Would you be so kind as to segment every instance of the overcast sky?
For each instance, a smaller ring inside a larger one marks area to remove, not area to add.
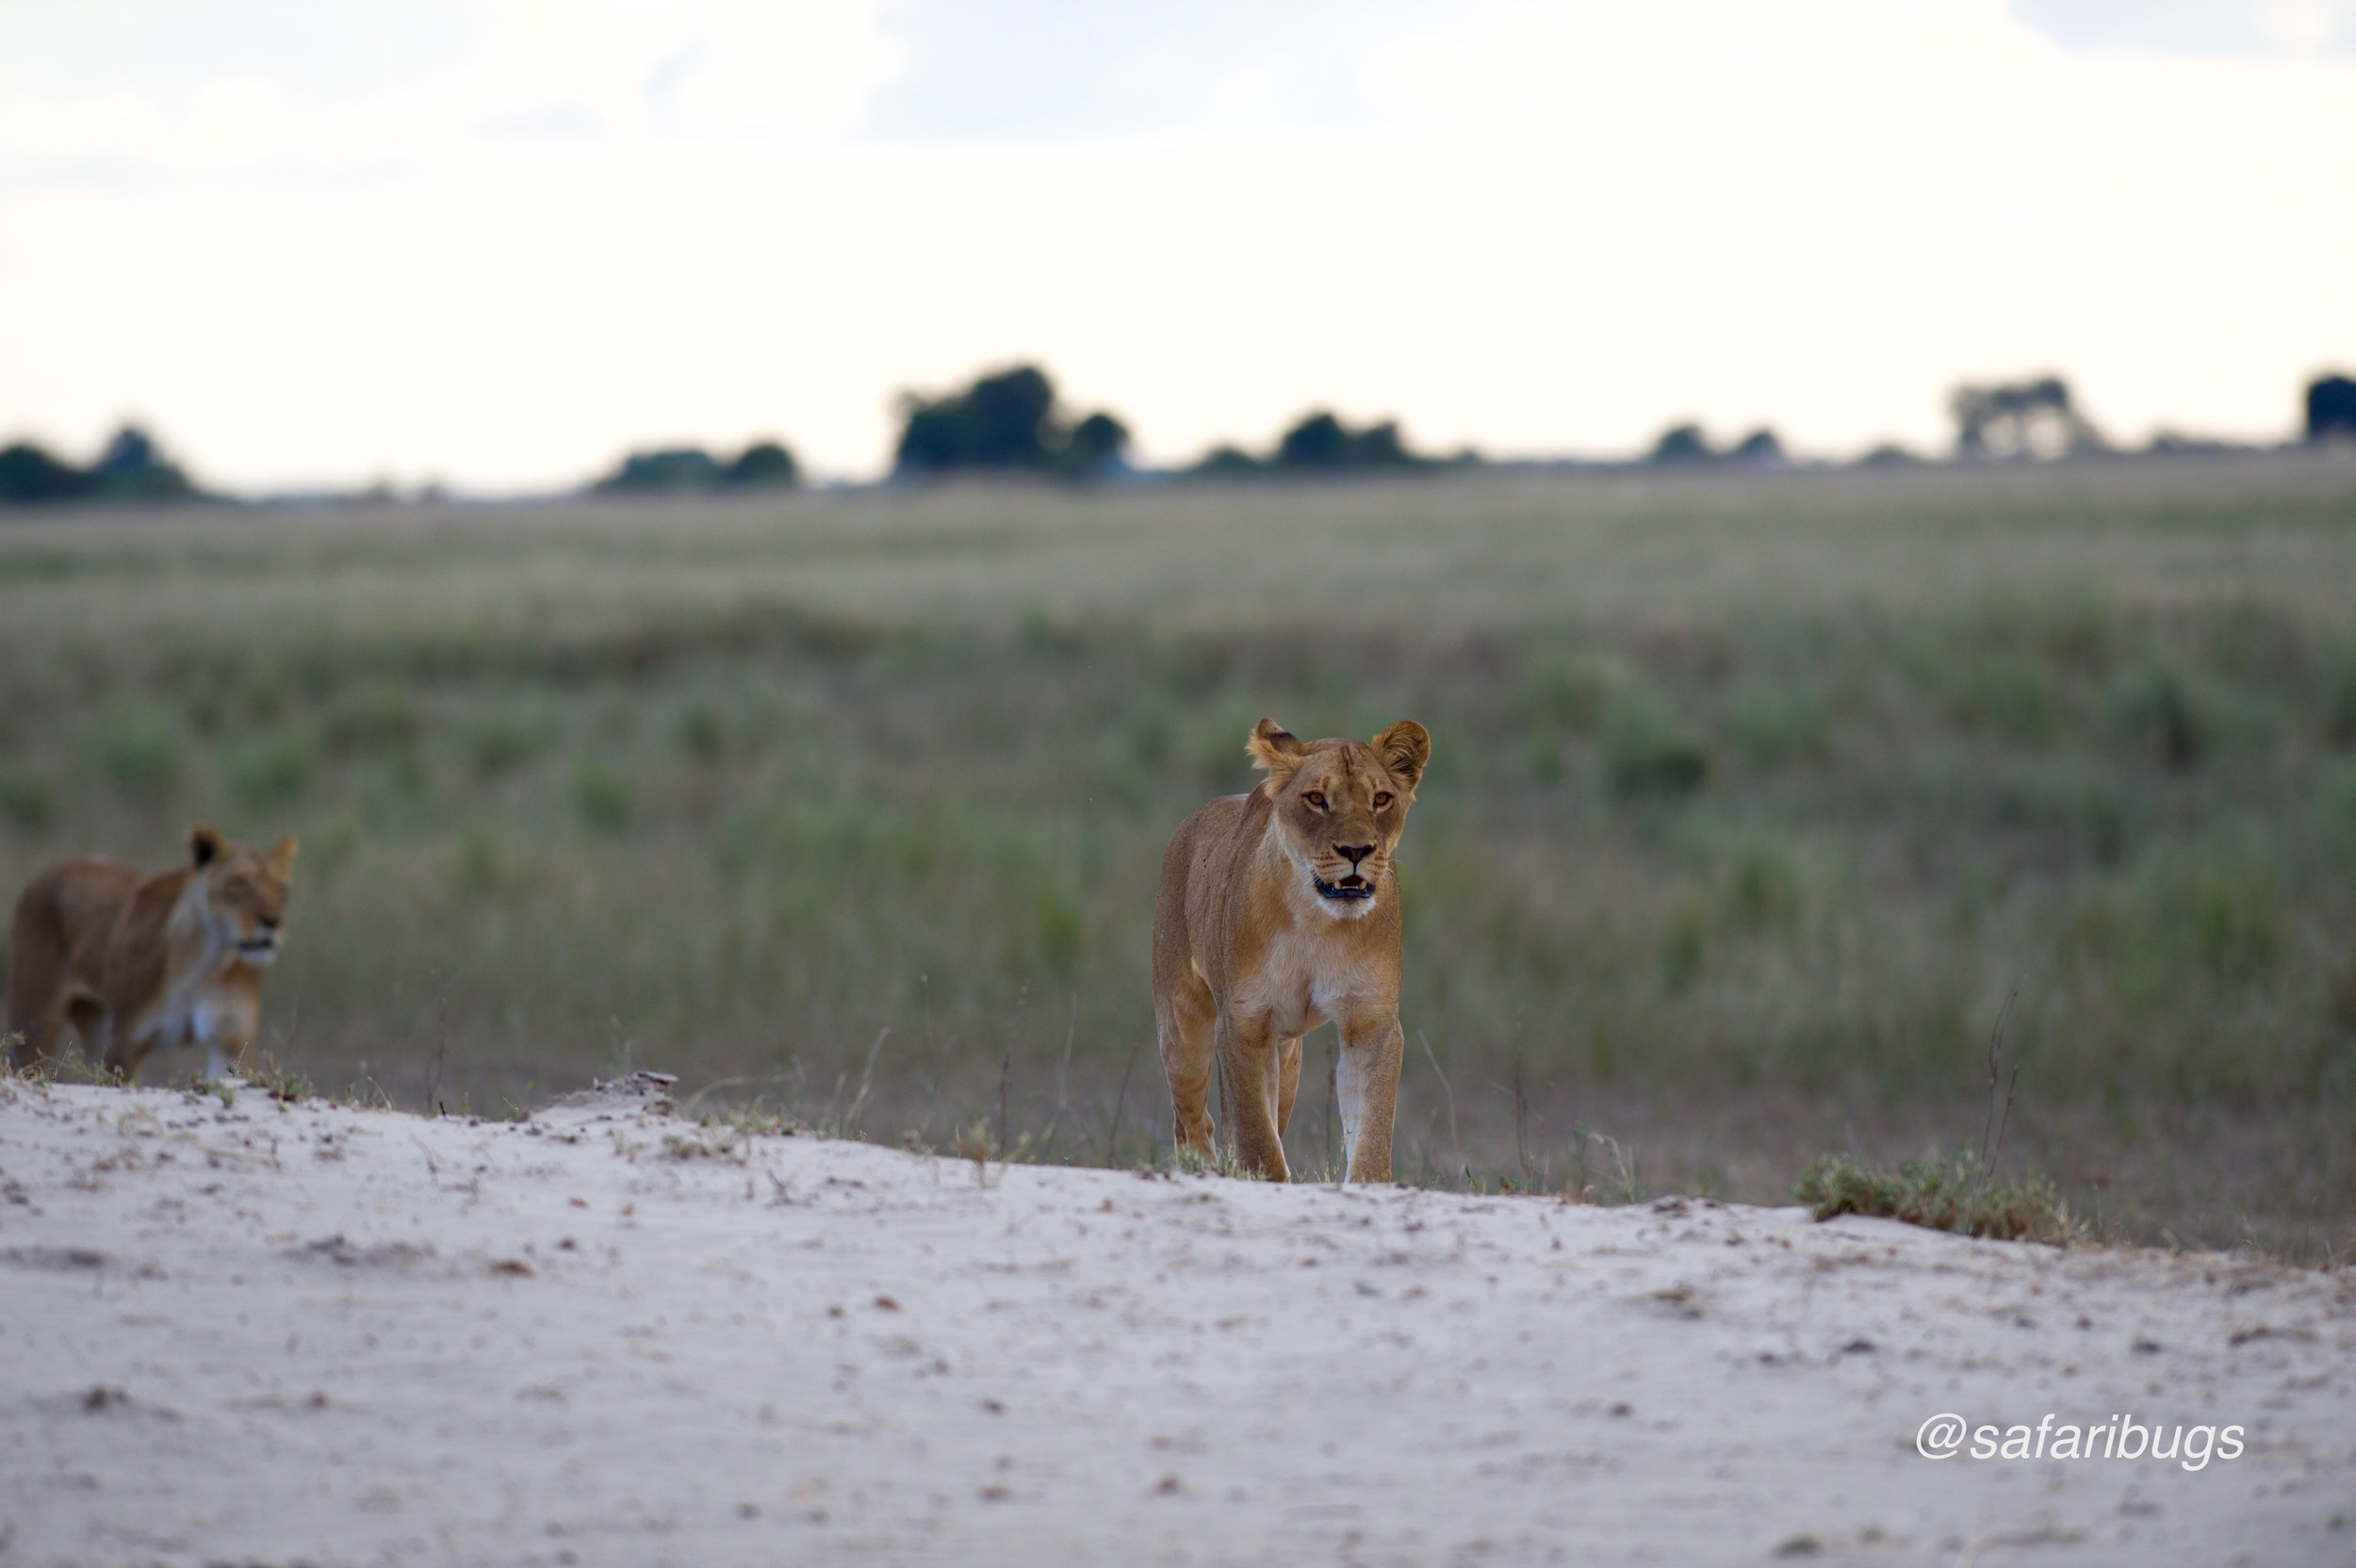
[[[894,395],[1022,357],[1044,363],[1076,401],[1118,410],[1151,460],[1184,460],[1222,438],[1260,445],[1309,405],[1401,417],[1418,444],[1513,454],[1629,452],[1686,416],[1725,436],[1771,423],[1799,450],[1847,455],[1885,438],[1942,445],[1944,390],[1956,380],[2058,369],[2113,434],[2139,440],[2157,427],[2268,439],[2290,432],[2306,378],[2356,361],[2356,0],[1628,0],[1618,4],[1304,0],[788,0],[664,4],[590,0],[0,0],[0,429],[85,454],[124,416],[146,420],[209,482],[244,488],[429,479],[489,491],[575,482],[633,446],[782,436],[823,476],[873,477],[888,464]]]

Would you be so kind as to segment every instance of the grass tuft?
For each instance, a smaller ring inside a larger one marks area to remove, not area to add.
[[[1930,1229],[1998,1240],[2025,1240],[2061,1245],[2080,1230],[2051,1183],[2032,1176],[2003,1184],[1968,1153],[1945,1162],[1909,1162],[1892,1169],[1877,1168],[1856,1155],[1825,1156],[1808,1166],[1798,1178],[1793,1194],[1820,1221],[1844,1214],[1891,1218]]]

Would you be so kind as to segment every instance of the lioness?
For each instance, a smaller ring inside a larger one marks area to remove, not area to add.
[[[1428,731],[1412,720],[1393,724],[1368,743],[1339,738],[1304,743],[1264,717],[1248,739],[1246,752],[1268,776],[1249,793],[1212,800],[1179,825],[1165,851],[1154,920],[1153,982],[1159,1047],[1173,1102],[1176,1142],[1206,1158],[1214,1153],[1206,1100],[1215,1066],[1219,1086],[1219,1119],[1242,1168],[1272,1181],[1288,1179],[1282,1139],[1294,1107],[1304,1033],[1332,1019],[1341,1036],[1337,1080],[1349,1182],[1390,1181],[1391,1137],[1404,1037],[1397,1016],[1401,984],[1401,914],[1393,854],[1431,749]]]
[[[70,1022],[86,1051],[132,1082],[153,1050],[201,1044],[207,1050],[206,1077],[218,1079],[227,1059],[243,1068],[257,1028],[262,972],[278,955],[297,841],[289,837],[267,852],[233,844],[209,825],[197,825],[188,833],[189,865],[154,874],[94,857],[54,865],[35,877],[17,901],[10,935],[8,1003],[9,1030],[24,1036],[15,1054],[17,1067],[41,1063],[51,1055],[61,1025]]]

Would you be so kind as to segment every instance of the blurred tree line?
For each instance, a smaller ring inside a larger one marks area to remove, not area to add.
[[[59,458],[37,443],[23,440],[0,449],[0,504],[29,505],[79,500],[173,500],[196,498],[201,494],[179,466],[167,458],[145,430],[126,424],[113,437],[87,468]]]
[[[939,395],[902,393],[892,476],[905,482],[975,473],[1020,474],[1088,482],[1130,474],[1131,431],[1118,416],[1101,409],[1072,416],[1046,370],[1023,363],[979,375],[963,388]],[[2116,450],[2076,403],[2067,380],[2048,373],[2009,383],[1957,385],[1948,396],[1958,460],[2040,460]],[[206,498],[183,469],[139,425],[125,424],[88,466],[79,466],[29,440],[0,447],[0,507],[86,501],[148,501]],[[1415,451],[1391,418],[1354,427],[1330,409],[1314,409],[1298,417],[1264,454],[1224,443],[1179,473],[1195,477],[1335,476],[1475,466],[1483,460],[1471,449],[1445,457]],[[691,445],[633,451],[587,488],[595,495],[780,492],[801,484],[801,465],[784,443],[764,438],[726,458]],[[1663,431],[1643,461],[1658,467],[1775,467],[1790,462],[1775,431],[1762,425],[1727,446],[1715,444],[1700,424],[1683,420]],[[2309,444],[2356,440],[2356,378],[2326,372],[2305,386],[2303,439]],[[2196,453],[2258,449],[2164,433],[2150,443],[2153,452]],[[1903,448],[1886,443],[1858,461],[1869,467],[1923,461]]]
[[[1657,440],[1646,461],[1656,465],[1677,466],[1726,464],[1755,467],[1780,466],[1787,460],[1779,439],[1772,429],[1760,426],[1728,448],[1713,447],[1700,425],[1689,422],[1671,426]]]
[[[1330,410],[1314,410],[1302,416],[1281,435],[1274,449],[1263,458],[1232,444],[1217,447],[1188,472],[1212,477],[1233,477],[1265,473],[1307,476],[1398,471],[1478,464],[1481,460],[1470,449],[1446,459],[1414,451],[1406,444],[1395,419],[1353,428]]]
[[[799,485],[800,467],[793,453],[778,441],[765,440],[749,444],[734,459],[724,462],[698,447],[682,447],[635,452],[627,455],[615,470],[591,485],[592,494],[642,495],[661,493],[785,490]]]

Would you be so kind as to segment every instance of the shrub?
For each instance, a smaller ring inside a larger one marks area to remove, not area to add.
[[[2327,843],[2345,857],[2356,857],[2356,761],[2342,761],[2329,768],[2317,783],[2315,802],[2316,816]]]
[[[1800,876],[1788,853],[1777,844],[1753,843],[1745,845],[1734,858],[1727,891],[1728,913],[1735,924],[1753,933],[1791,931],[1798,924],[1801,904]]]
[[[725,734],[720,715],[708,704],[696,703],[684,710],[679,718],[677,732],[678,743],[681,750],[699,762],[710,763],[717,760],[725,748]]]
[[[2325,660],[2322,674],[2322,725],[2324,736],[2332,745],[2356,745],[2356,643],[2343,643],[2332,649]]]
[[[633,790],[630,776],[619,767],[598,759],[584,759],[575,772],[573,790],[576,808],[584,825],[599,833],[619,833],[629,826],[633,811]]]
[[[1829,724],[1824,701],[1813,690],[1753,684],[1737,690],[1727,699],[1725,715],[1727,732],[1746,757],[1755,763],[1770,766],[1796,758],[1821,761],[1828,753]]]
[[[2169,768],[2181,769],[2192,766],[2201,756],[2203,737],[2185,681],[2171,668],[2160,663],[2146,663],[2122,673],[2112,684],[2106,702],[2111,727],[2119,737],[2142,747]]]
[[[481,776],[488,778],[512,771],[547,752],[559,737],[561,723],[554,711],[535,704],[502,704],[469,714],[459,726],[460,744]]]
[[[1970,661],[1951,675],[1947,697],[1948,710],[1956,722],[1968,727],[1988,729],[2020,743],[2043,743],[2056,737],[2061,727],[2061,702],[2051,677],[2041,664],[2018,657],[1988,657]]]
[[[2195,965],[2214,981],[2226,984],[2256,982],[2273,973],[2289,944],[2289,927],[2279,883],[2270,868],[2240,855],[2220,851],[2166,863],[2147,880],[2142,893],[2146,915],[2161,951],[2171,963]]]
[[[422,725],[415,703],[405,689],[389,681],[376,681],[361,687],[334,708],[325,723],[327,744],[340,755],[405,748],[415,741]]]
[[[1625,799],[1687,796],[1704,786],[1711,770],[1707,744],[1677,723],[1675,716],[1655,701],[1634,694],[1619,694],[1608,704],[1601,725],[1600,742],[1606,785],[1612,793]]]
[[[152,801],[167,797],[178,784],[184,770],[183,743],[177,716],[169,709],[147,699],[121,699],[103,706],[92,719],[88,741],[90,756],[98,771],[118,790],[131,797]]]
[[[1518,706],[1527,723],[1543,731],[1585,737],[1594,734],[1603,715],[1612,686],[1609,672],[1595,661],[1578,658],[1555,658],[1537,663],[1524,676],[1518,695]]]
[[[243,805],[256,808],[282,806],[299,799],[307,792],[318,763],[318,748],[309,735],[297,729],[276,729],[253,738],[232,749],[226,764],[226,781],[233,795]]]
[[[48,827],[55,819],[56,804],[54,793],[46,780],[33,774],[14,769],[0,770],[0,817],[21,832],[37,833]]]

